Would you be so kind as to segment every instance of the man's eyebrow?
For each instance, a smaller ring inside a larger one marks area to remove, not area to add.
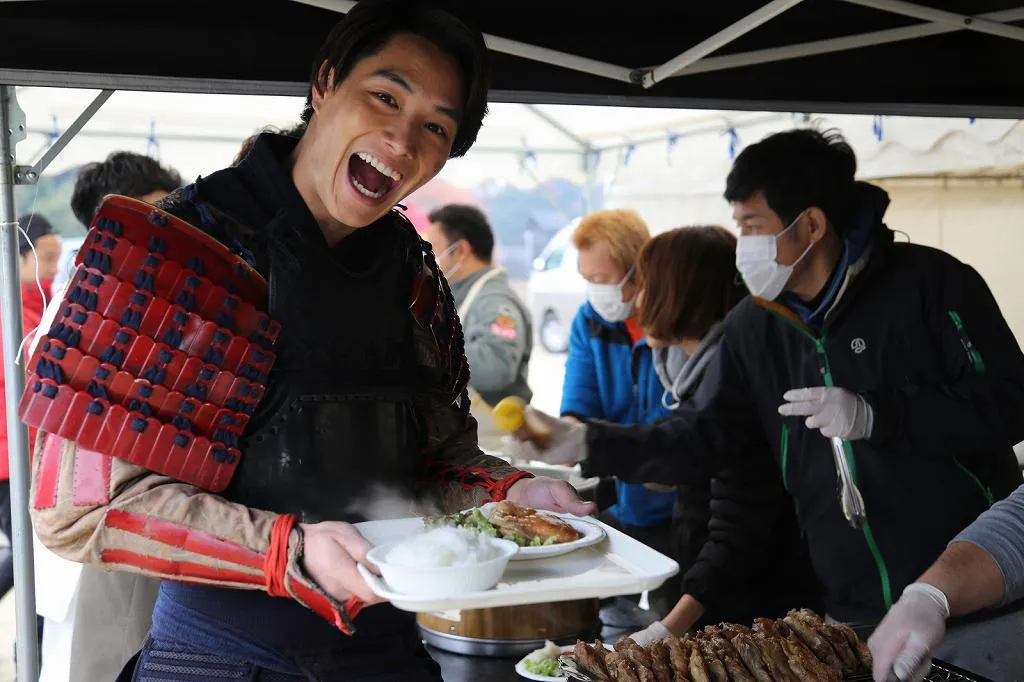
[[[390,69],[379,69],[373,75],[388,79],[411,94],[413,94],[414,90],[400,74]]]
[[[383,68],[374,72],[374,76],[382,77],[389,80],[397,85],[411,94],[415,94],[415,91],[404,77],[399,73],[391,69]],[[457,124],[461,120],[457,110],[447,106],[439,105],[435,107],[438,112],[446,116]]]

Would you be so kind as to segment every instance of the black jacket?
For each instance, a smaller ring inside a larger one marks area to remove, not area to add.
[[[592,424],[588,431],[590,472],[613,471],[626,480],[674,484],[698,479],[723,467],[745,468],[764,456],[766,440],[795,503],[817,573],[825,588],[829,615],[847,621],[875,620],[936,559],[951,539],[997,499],[1007,496],[1022,481],[1012,447],[1024,438],[1024,357],[984,281],[973,268],[936,249],[893,241],[893,234],[880,220],[889,199],[877,188],[865,188],[863,202],[874,211],[868,249],[848,267],[839,295],[816,334],[785,306],[747,298],[728,315],[719,359],[720,389],[707,403],[683,405],[673,420],[651,427]],[[866,504],[868,523],[861,531],[847,525],[837,500],[838,485],[830,443],[816,430],[807,430],[801,418],[782,418],[777,411],[787,389],[830,384],[863,394],[874,408],[874,428],[870,439],[845,443]],[[624,463],[619,455],[626,448],[635,454]]]
[[[751,623],[755,617],[781,617],[794,607],[821,608],[821,588],[812,569],[806,544],[796,519],[792,500],[783,487],[779,471],[770,458],[768,443],[760,443],[763,456],[751,458],[741,467],[723,467],[712,477],[679,485],[672,528],[675,556],[682,568],[681,592],[695,597],[704,607],[704,614],[697,626],[724,622]],[[719,391],[720,375],[712,355],[708,367],[681,399],[705,402]],[[716,356],[721,347],[715,346],[707,352]]]

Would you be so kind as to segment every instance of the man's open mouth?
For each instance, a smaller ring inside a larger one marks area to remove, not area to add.
[[[358,192],[371,201],[380,200],[394,188],[402,179],[401,173],[391,168],[377,157],[367,152],[359,152],[350,156],[349,167],[349,176],[351,184]]]

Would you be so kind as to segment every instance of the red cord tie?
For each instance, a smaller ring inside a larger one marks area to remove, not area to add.
[[[273,597],[291,597],[286,589],[285,584],[288,561],[288,548],[290,533],[298,521],[296,516],[289,514],[282,514],[276,519],[272,529],[270,542],[268,547],[264,565],[266,592]]]

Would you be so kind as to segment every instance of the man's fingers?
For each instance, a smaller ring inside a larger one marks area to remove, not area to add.
[[[822,408],[821,403],[817,402],[800,401],[796,402],[789,402],[781,404],[778,409],[779,414],[786,416],[807,416],[816,414],[820,412]]]
[[[596,504],[582,500],[579,495],[578,491],[567,481],[559,481],[551,484],[551,489],[552,497],[559,509],[553,511],[559,511],[573,514],[579,516],[586,516],[596,512]]]
[[[381,575],[378,567],[367,559],[367,554],[372,547],[369,541],[359,533],[355,527],[346,523],[338,522],[333,524],[331,529],[335,539],[354,562],[361,564],[376,575]]]
[[[873,675],[875,682],[889,682],[893,668],[893,662],[905,645],[908,636],[906,632],[889,633],[885,628],[885,621],[881,625],[869,639],[869,647],[872,653],[873,661]]]
[[[783,399],[789,402],[821,402],[825,394],[826,387],[808,387],[806,388],[792,389],[784,393]]]
[[[350,558],[346,561],[340,559],[334,572],[342,592],[346,591],[367,604],[377,603],[381,600],[372,590],[358,571],[356,561]],[[343,602],[347,597],[338,600]]]

